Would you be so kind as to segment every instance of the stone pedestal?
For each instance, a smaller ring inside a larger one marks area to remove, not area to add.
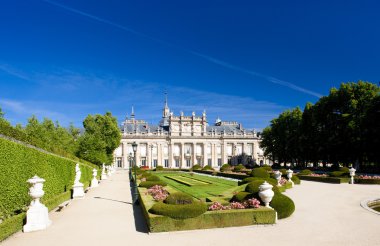
[[[47,207],[40,203],[40,199],[44,194],[43,187],[43,183],[45,180],[35,175],[35,176],[27,181],[31,186],[29,192],[29,194],[33,199],[31,203],[27,212],[26,219],[26,223],[23,228],[23,232],[30,232],[34,231],[43,230],[47,228],[52,223],[48,216],[48,211]]]
[[[76,169],[75,167],[76,173],[76,175],[73,187],[73,199],[79,198],[83,198],[84,196],[84,191],[83,187],[84,185],[79,181],[81,177],[81,172],[79,166],[79,164],[76,164]]]
[[[98,181],[96,177],[97,175],[97,169],[93,169],[93,179],[91,181],[91,188],[98,187]]]

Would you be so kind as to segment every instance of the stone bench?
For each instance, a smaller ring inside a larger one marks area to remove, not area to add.
[[[69,205],[71,200],[66,200],[68,201],[65,201],[59,205],[58,206],[57,212],[59,212],[63,209]]]

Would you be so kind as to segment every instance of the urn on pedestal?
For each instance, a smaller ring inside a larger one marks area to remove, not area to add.
[[[98,187],[98,181],[96,177],[97,177],[97,169],[94,168],[93,171],[93,179],[91,181],[91,188]]]
[[[48,216],[48,210],[46,206],[40,203],[40,199],[44,194],[43,188],[43,184],[45,180],[35,175],[36,176],[26,181],[31,185],[29,189],[29,194],[33,200],[32,200],[30,205],[27,211],[26,219],[26,223],[23,228],[23,232],[29,232],[46,229],[51,223],[51,222]]]
[[[292,187],[294,186],[294,182],[291,180],[293,173],[294,172],[290,169],[289,169],[285,172],[287,173],[288,181],[289,182],[291,183]]]
[[[274,187],[265,181],[262,185],[259,186],[259,195],[260,199],[264,202],[265,206],[265,207],[272,208],[269,205],[274,195],[274,193],[272,189]]]
[[[274,171],[274,173],[273,173],[276,180],[277,180],[278,184],[276,185],[281,186],[280,182],[281,180],[282,173],[281,172],[277,170],[278,171]]]
[[[349,170],[350,178],[351,176],[350,183],[350,184],[354,184],[354,178],[356,170],[356,168],[355,170],[352,166]]]
[[[107,176],[105,168],[105,164],[103,162],[102,167],[101,180],[106,180],[107,178]]]

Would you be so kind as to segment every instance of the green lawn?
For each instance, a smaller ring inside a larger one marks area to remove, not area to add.
[[[194,174],[184,173],[157,172],[155,175],[159,176],[161,180],[165,181],[167,184],[176,190],[186,193],[198,199],[203,200],[216,200],[216,197],[227,200],[233,196],[233,192],[242,189],[242,187],[239,187],[237,182],[235,181],[228,180]]]

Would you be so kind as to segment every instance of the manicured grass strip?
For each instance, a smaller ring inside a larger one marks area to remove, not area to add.
[[[179,177],[169,176],[165,176],[165,178],[173,180],[181,184],[183,184],[188,186],[192,186],[195,184],[191,184],[185,181],[178,178]]]
[[[222,180],[227,182],[216,182],[220,180],[219,179],[200,176],[198,175],[188,176],[190,178],[199,180],[200,181],[209,182],[212,184],[204,185],[195,185],[189,186],[185,184],[182,184],[170,178],[174,177],[176,178],[179,176],[186,175],[188,174],[179,173],[176,175],[172,173],[156,173],[159,177],[169,185],[177,190],[188,194],[198,199],[203,200],[207,197],[212,196],[217,196],[222,193],[226,190],[237,186],[237,182],[226,180]],[[186,183],[190,183],[187,181],[186,179]]]

